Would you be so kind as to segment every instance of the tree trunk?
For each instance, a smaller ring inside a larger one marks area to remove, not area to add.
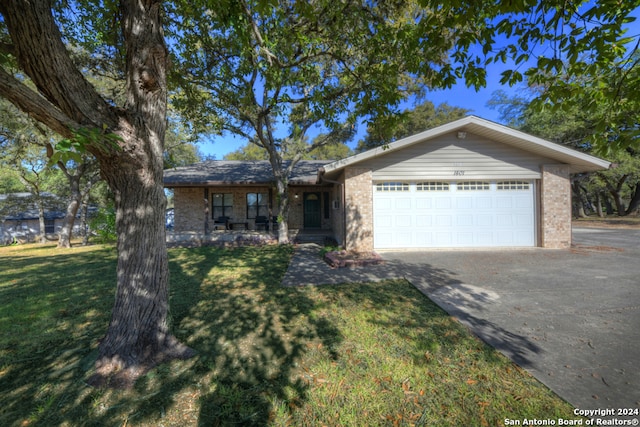
[[[604,213],[602,207],[602,197],[600,192],[596,192],[596,208],[597,216],[601,218],[604,217]]]
[[[144,372],[159,363],[175,358],[186,358],[194,355],[193,351],[178,342],[169,332],[167,320],[169,283],[168,262],[165,238],[165,209],[166,203],[162,183],[162,169],[161,164],[152,171],[142,170],[133,167],[123,168],[121,163],[108,170],[104,165],[102,170],[115,196],[116,214],[116,227],[118,238],[117,287],[115,303],[107,333],[100,345],[96,374],[91,380],[91,384],[98,385],[106,384],[116,387],[128,387]]]
[[[99,347],[96,375],[92,378],[92,384],[105,384],[128,387],[144,372],[159,363],[176,358],[187,358],[194,355],[194,351],[180,343],[169,331],[168,323],[169,299],[169,278],[165,223],[166,200],[163,187],[163,155],[166,124],[166,68],[168,57],[160,20],[161,9],[160,2],[123,1],[121,4],[127,56],[127,101],[115,133],[122,139],[120,143],[123,149],[106,156],[97,155],[102,175],[115,195],[117,245],[118,253],[116,298],[111,321],[105,337]]]
[[[574,218],[584,218],[587,216],[584,209],[585,201],[585,194],[582,188],[578,179],[574,179],[572,184],[574,196],[573,201]]]
[[[37,199],[37,203],[39,215],[39,234],[37,238],[42,245],[47,243],[46,233],[45,210],[44,202],[39,192],[38,191],[36,197]]]
[[[626,211],[625,210],[625,215],[630,215],[640,207],[640,182],[635,184],[635,188],[632,196]]]
[[[278,244],[289,244],[289,237],[288,223],[289,213],[289,198],[287,180],[284,176],[278,177],[276,182],[278,206]]]
[[[0,94],[35,118],[66,137],[72,137],[82,128],[98,131],[85,148],[98,159],[102,175],[115,195],[118,248],[116,299],[107,333],[100,344],[95,374],[89,379],[90,384],[128,387],[150,367],[172,358],[188,358],[195,352],[178,342],[168,331],[168,263],[164,229],[163,155],[166,120],[166,70],[168,58],[161,22],[162,9],[160,0],[121,0],[119,4],[122,33],[126,55],[125,73],[127,81],[125,106],[117,107],[106,101],[86,79],[71,59],[51,11],[50,2],[36,1],[2,0],[0,4],[0,12],[14,45],[18,64],[42,95],[38,94],[0,67]]]
[[[80,182],[80,177],[75,175],[67,174],[68,181],[70,185],[70,197],[62,227],[59,233],[59,237],[57,247],[60,248],[71,248],[71,239],[76,216],[81,203]]]
[[[89,191],[87,191],[84,196],[82,201],[81,210],[81,217],[82,243],[83,246],[87,246],[89,242],[89,236],[87,222],[87,216],[89,204],[89,200],[90,196]]]

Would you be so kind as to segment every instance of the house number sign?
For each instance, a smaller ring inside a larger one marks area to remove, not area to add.
[[[453,171],[453,175],[456,176],[464,176],[465,174],[465,170],[460,169],[456,169]],[[454,162],[453,165],[454,168],[458,168],[463,167],[463,163],[461,162]]]

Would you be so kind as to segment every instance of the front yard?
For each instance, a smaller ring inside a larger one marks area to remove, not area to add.
[[[94,389],[85,384],[96,355],[97,343],[106,330],[113,301],[115,277],[115,249],[109,245],[59,250],[49,246],[0,247],[0,426],[108,426],[327,425],[360,426],[364,425],[497,426],[509,419],[570,418],[573,408],[507,359],[469,334],[467,330],[405,281],[388,281],[376,284],[355,283],[322,287],[284,288],[279,285],[293,250],[289,247],[170,249],[172,329],[181,340],[199,352],[195,358],[164,365],[152,370],[129,391]]]

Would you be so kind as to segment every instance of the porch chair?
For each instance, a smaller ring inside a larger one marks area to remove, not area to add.
[[[229,229],[228,225],[230,218],[230,217],[225,216],[221,216],[214,220],[213,226],[213,230],[219,230],[217,229],[227,230]]]
[[[266,216],[256,216],[255,221],[255,230],[262,230],[266,231],[268,226],[268,221]]]

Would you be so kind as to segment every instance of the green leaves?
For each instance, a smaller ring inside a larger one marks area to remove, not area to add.
[[[59,162],[65,163],[70,160],[78,163],[82,163],[82,155],[87,152],[90,145],[97,146],[102,150],[120,150],[119,142],[123,139],[112,133],[104,133],[106,129],[92,128],[79,128],[74,133],[73,138],[66,138],[61,140],[55,145],[54,150],[49,159],[49,165],[53,165]]]

